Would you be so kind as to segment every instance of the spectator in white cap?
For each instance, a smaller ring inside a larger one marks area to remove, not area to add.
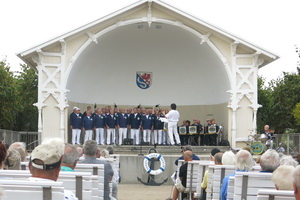
[[[33,181],[54,182],[58,180],[59,174],[61,166],[61,162],[63,157],[64,149],[64,143],[59,139],[52,139],[38,146],[32,151],[29,164],[29,168],[30,172],[32,175],[32,177],[28,178],[28,181]],[[65,199],[74,200],[78,200],[75,196],[71,191],[65,190]]]

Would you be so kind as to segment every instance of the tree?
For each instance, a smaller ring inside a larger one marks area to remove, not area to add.
[[[15,118],[18,107],[17,95],[17,91],[14,77],[12,72],[9,72],[10,68],[6,62],[5,58],[4,60],[0,61],[0,114],[0,128],[5,129],[13,129],[14,125],[16,121],[16,118]]]
[[[20,103],[19,109],[16,116],[17,122],[15,127],[13,128],[16,130],[20,130],[37,131],[38,123],[38,113],[37,109],[33,104],[37,102],[38,80],[38,78],[34,70],[29,67],[30,66],[23,64],[25,65],[20,65],[22,70],[16,78],[16,83],[18,94],[18,100]]]
[[[297,103],[294,110],[293,109],[293,113],[296,123],[296,125],[300,126],[300,102],[298,103]]]
[[[264,125],[269,124],[269,125],[272,124],[271,121],[270,117],[272,110],[273,99],[272,95],[272,91],[270,87],[266,87],[265,84],[265,79],[262,77],[258,77],[258,103],[263,106],[262,107],[258,109],[257,116],[257,125],[258,133],[260,129],[263,129]]]
[[[300,102],[300,68],[297,68],[297,73],[289,73],[283,72],[283,77],[271,82],[270,86],[272,90],[272,94],[273,102],[270,115],[269,116],[271,120],[271,125],[275,128],[277,133],[283,133],[288,128],[296,130],[294,131],[299,131],[299,126],[297,126],[294,118],[293,111],[297,103]]]

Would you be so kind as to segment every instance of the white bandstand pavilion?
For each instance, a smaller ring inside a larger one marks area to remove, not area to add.
[[[69,132],[68,117],[73,106],[80,106],[83,111],[87,105],[111,105],[115,103],[120,107],[132,107],[140,104],[150,106],[158,104],[162,106],[169,106],[172,102],[176,103],[181,114],[181,120],[196,117],[204,124],[206,118],[214,118],[224,126],[224,131],[233,148],[241,147],[244,141],[248,141],[248,134],[256,132],[256,115],[260,106],[257,101],[257,74],[259,69],[280,57],[202,20],[190,15],[159,0],[141,0],[120,10],[39,45],[33,47],[17,55],[38,72],[38,101],[35,105],[38,109],[38,130],[42,136],[42,140],[51,137],[59,137],[67,141]],[[136,75],[137,71],[152,72],[151,86],[147,89],[140,89],[136,83]]]

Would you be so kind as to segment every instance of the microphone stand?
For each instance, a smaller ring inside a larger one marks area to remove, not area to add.
[[[142,145],[143,147],[142,142],[142,135],[143,131],[142,133],[141,129],[139,129],[140,133],[140,154],[139,152],[138,156],[144,156],[144,154],[142,152]]]

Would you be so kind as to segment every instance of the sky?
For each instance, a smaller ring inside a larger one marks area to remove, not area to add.
[[[300,6],[300,0],[294,0],[285,1],[281,0],[205,0],[165,0],[163,1],[179,9],[216,26],[245,40],[261,47],[279,56],[280,59],[264,67],[259,70],[259,75],[265,77],[267,81],[274,79],[282,75],[282,71],[289,72],[296,72],[297,62],[299,58],[295,50],[295,45],[300,46],[300,27],[297,13]],[[6,57],[7,62],[10,64],[12,72],[20,69],[18,64],[23,63],[15,54],[70,31],[122,8],[136,2],[132,0],[50,0],[2,0],[0,3],[1,10],[0,15],[0,60]]]

